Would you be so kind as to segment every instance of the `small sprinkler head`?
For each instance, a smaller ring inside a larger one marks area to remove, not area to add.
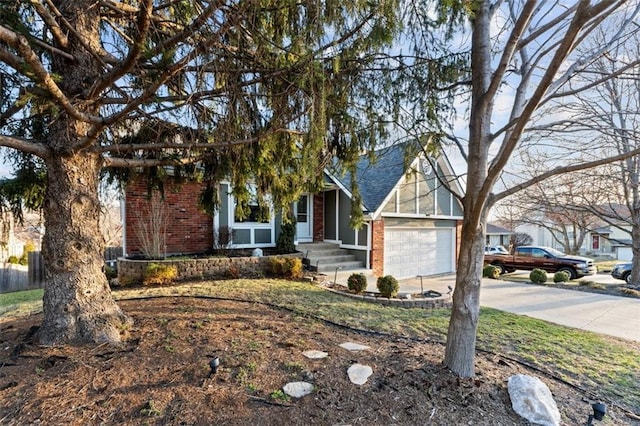
[[[215,374],[216,374],[219,364],[219,358],[216,356],[209,361],[210,370],[209,377],[210,377]]]

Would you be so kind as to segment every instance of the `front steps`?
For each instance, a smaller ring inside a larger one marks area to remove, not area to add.
[[[322,273],[330,273],[335,272],[338,267],[341,270],[355,270],[364,268],[364,262],[357,260],[355,255],[351,254],[345,249],[341,249],[338,244],[322,242],[316,242],[312,243],[303,243],[296,246],[297,250],[303,253],[309,261],[311,267]]]

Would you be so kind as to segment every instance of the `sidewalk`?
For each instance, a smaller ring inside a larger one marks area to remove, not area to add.
[[[481,306],[493,308],[507,312],[528,316],[571,327],[640,342],[640,299],[612,296],[578,291],[559,289],[537,285],[497,280],[483,279],[480,298]],[[455,287],[455,274],[446,276],[422,278],[422,286],[419,278],[400,280],[400,291],[414,293],[431,289],[446,295],[449,286]],[[377,291],[375,277],[366,273],[368,280],[367,291]],[[338,272],[337,282],[346,285],[347,278],[353,271]],[[327,276],[329,280],[333,281],[334,276]],[[603,275],[603,281],[609,278]],[[588,277],[593,280],[598,277]]]

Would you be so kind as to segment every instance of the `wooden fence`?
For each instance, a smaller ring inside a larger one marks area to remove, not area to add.
[[[28,267],[26,266],[15,264],[10,264],[0,264],[3,268],[0,268],[0,293],[5,293],[26,290],[33,288],[39,288],[38,286],[34,287],[29,287],[28,272]]]
[[[0,263],[0,293],[4,293],[34,289],[43,288],[44,284],[44,267],[42,257],[40,252],[30,252],[28,255],[28,264],[27,266],[4,263]],[[122,247],[109,247],[105,250],[104,259],[111,264],[115,264],[115,260],[123,254]]]

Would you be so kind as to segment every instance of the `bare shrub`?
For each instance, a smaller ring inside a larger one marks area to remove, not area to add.
[[[155,190],[146,201],[139,204],[137,210],[132,213],[136,220],[136,226],[133,228],[134,234],[139,243],[141,252],[146,259],[162,259],[166,257],[166,237],[169,219],[169,215],[164,203],[162,196]]]
[[[227,249],[231,246],[233,237],[233,229],[228,226],[221,226],[214,230],[213,240],[214,238],[213,248],[215,252],[218,252]]]

